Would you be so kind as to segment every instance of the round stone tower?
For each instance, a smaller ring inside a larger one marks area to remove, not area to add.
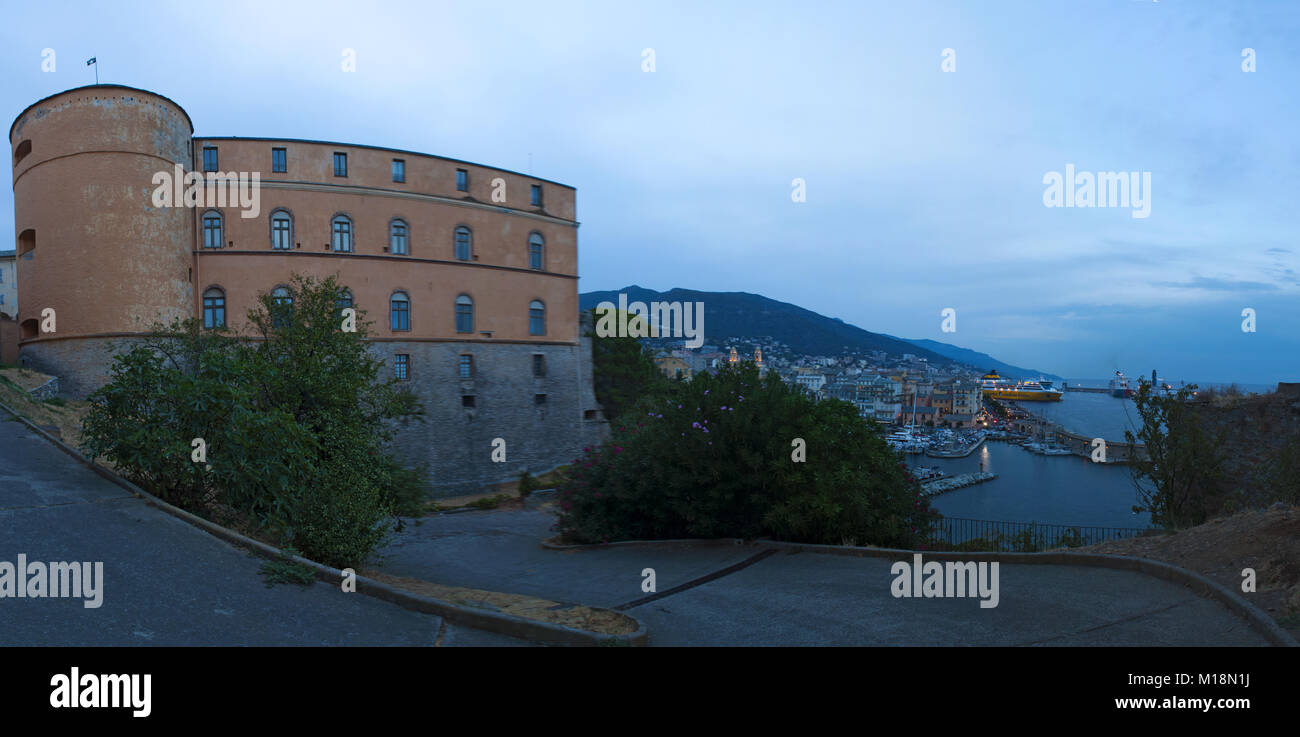
[[[94,85],[69,90],[38,101],[19,114],[10,129],[21,333],[20,358],[29,367],[59,376],[61,390],[80,397],[106,381],[111,341],[135,337],[155,325],[195,314],[191,269],[195,213],[183,207],[154,207],[159,171],[173,178],[175,164],[192,171],[192,122],[183,109],[164,96],[120,85]]]

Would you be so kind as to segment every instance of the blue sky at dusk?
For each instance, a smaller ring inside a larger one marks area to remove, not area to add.
[[[985,2],[708,3],[225,3],[220,5],[31,3],[8,7],[0,36],[0,106],[7,122],[40,97],[95,81],[84,60],[97,56],[101,79],[166,94],[188,111],[199,135],[308,138],[417,150],[525,172],[577,187],[581,291],[630,286],[756,292],[890,335],[941,340],[1067,377],[1104,377],[1117,368],[1190,380],[1262,383],[1300,379],[1300,136],[1300,2],[995,1]],[[1045,208],[1043,176],[1069,164],[1081,171],[1151,172],[1151,215],[1135,219],[1128,208]],[[0,248],[13,248],[13,194],[0,197]],[[957,332],[940,333],[942,309],[957,309]],[[791,201],[791,180],[807,182],[807,202]],[[1243,333],[1241,311],[1257,313],[1257,333]],[[344,48],[356,50],[356,73],[341,71]],[[42,50],[56,51],[56,72],[41,72]],[[1254,48],[1256,72],[1242,72],[1242,49]],[[955,50],[956,71],[941,71],[943,49]],[[641,71],[646,48],[655,50],[655,72]]]

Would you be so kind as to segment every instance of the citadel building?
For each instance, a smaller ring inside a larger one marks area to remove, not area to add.
[[[350,289],[353,304],[372,321],[371,347],[422,400],[429,421],[404,425],[395,445],[408,462],[429,464],[432,482],[443,493],[456,493],[566,463],[606,429],[592,391],[591,347],[579,325],[575,189],[532,176],[422,153],[309,140],[195,137],[189,114],[166,96],[107,83],[73,89],[39,100],[20,113],[10,128],[19,284],[19,354],[24,365],[59,376],[63,391],[81,397],[107,381],[111,343],[137,337],[156,324],[191,316],[247,334],[246,314],[260,294],[275,294],[296,274],[337,278]],[[205,207],[159,206],[155,196],[161,174],[179,167],[186,172],[258,172],[261,204],[256,213],[236,200]],[[492,463],[493,440],[506,440],[506,463]],[[42,317],[53,308],[56,330],[47,332]]]

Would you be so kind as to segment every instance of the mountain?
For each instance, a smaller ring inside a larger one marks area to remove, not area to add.
[[[898,340],[926,349],[962,363],[984,369],[996,369],[1003,377],[1020,379],[1041,378],[1063,380],[1063,378],[1046,372],[1034,369],[1027,369],[1004,363],[984,353],[928,339],[907,339],[899,338]]]
[[[662,292],[633,285],[620,290],[580,293],[580,309],[588,311],[604,300],[617,304],[619,293],[625,294],[628,302],[702,302],[704,306],[704,343],[724,347],[736,339],[767,336],[796,353],[807,355],[838,356],[848,353],[863,354],[878,350],[895,357],[911,353],[938,365],[965,364],[984,370],[993,368],[1010,377],[1049,375],[1004,364],[981,353],[929,340],[912,341],[872,332],[791,304],[744,292],[709,292],[676,288]]]

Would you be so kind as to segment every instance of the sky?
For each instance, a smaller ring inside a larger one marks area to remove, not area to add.
[[[7,3],[0,40],[0,107],[9,122],[37,98],[95,81],[86,59],[96,56],[101,79],[167,95],[190,113],[197,135],[306,138],[415,150],[524,172],[577,187],[581,291],[642,287],[755,292],[886,334],[944,341],[1065,377],[1106,377],[1116,370],[1188,380],[1263,384],[1300,379],[1300,222],[1296,218],[1300,151],[1300,2],[1096,0],[846,2],[570,3],[554,2],[271,3]],[[1047,177],[1073,171],[1150,174],[1149,214],[1134,218],[1135,207],[1047,207]],[[0,199],[0,250],[14,247],[12,192]],[[955,331],[943,332],[945,308],[956,311]],[[1255,310],[1254,332],[1242,331],[1245,309]],[[355,72],[343,71],[345,48],[355,52]],[[42,71],[47,48],[54,51],[55,71]]]

